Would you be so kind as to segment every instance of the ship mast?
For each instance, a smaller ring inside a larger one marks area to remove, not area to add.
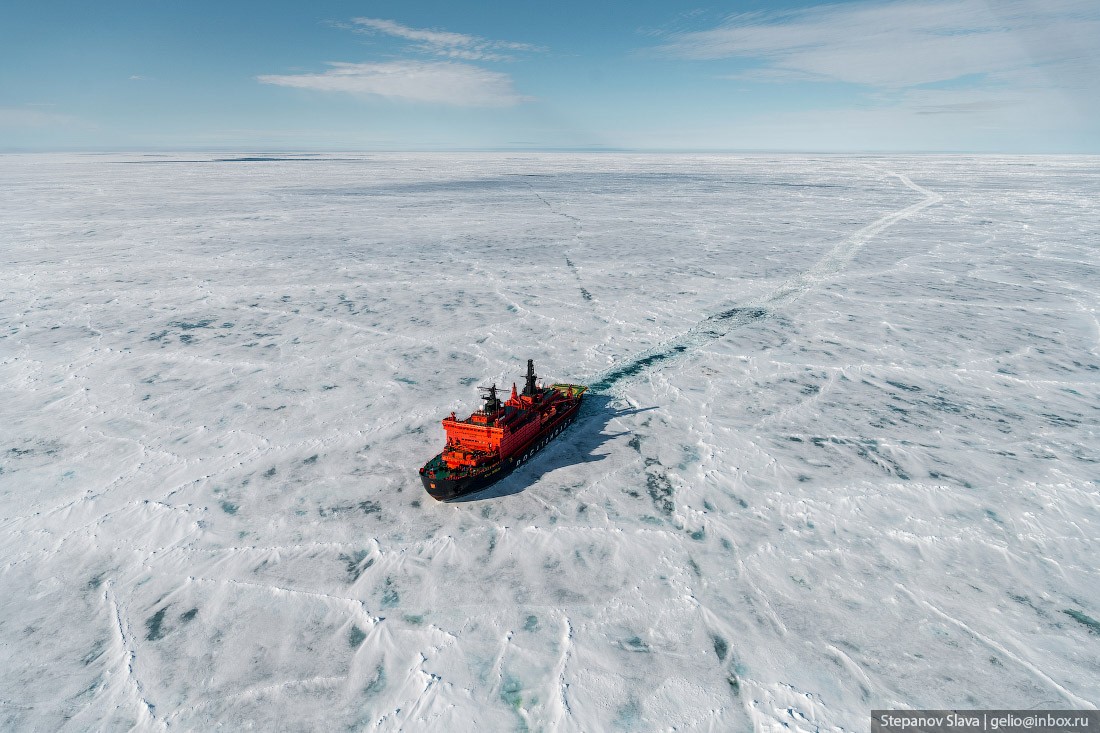
[[[538,376],[535,373],[533,363],[533,359],[529,359],[527,363],[526,385],[523,392],[524,395],[533,396],[538,392],[536,381]]]
[[[494,415],[501,407],[501,402],[497,396],[496,385],[494,384],[488,387],[480,387],[479,389],[484,392],[483,397],[485,401],[483,411],[489,415]]]

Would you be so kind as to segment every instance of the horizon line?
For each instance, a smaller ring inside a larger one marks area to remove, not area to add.
[[[750,148],[682,148],[591,146],[541,146],[521,147],[499,146],[439,147],[322,148],[318,147],[263,147],[255,148],[228,146],[184,146],[176,148],[160,147],[120,147],[97,148],[32,148],[26,147],[0,148],[0,155],[44,155],[49,154],[92,155],[126,155],[221,154],[252,155],[294,155],[361,154],[466,153],[571,153],[683,155],[695,154],[828,155],[961,155],[978,156],[993,155],[1085,157],[1100,156],[1100,151],[969,150],[965,149],[890,149],[884,148],[846,149]]]

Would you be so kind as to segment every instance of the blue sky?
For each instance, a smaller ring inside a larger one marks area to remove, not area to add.
[[[98,2],[10,2],[0,16],[0,150],[145,150],[232,149],[372,150],[537,149],[1100,152],[1100,4],[1094,0],[914,0],[817,3],[732,2],[694,6],[668,1],[592,2],[221,2],[151,0]]]

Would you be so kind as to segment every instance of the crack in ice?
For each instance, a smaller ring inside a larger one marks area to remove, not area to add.
[[[773,309],[788,306],[815,287],[843,270],[859,250],[871,239],[889,227],[943,200],[941,195],[914,183],[904,174],[890,173],[909,188],[926,196],[923,200],[891,213],[860,229],[835,246],[809,270],[787,280],[769,294],[744,306],[731,308],[708,317],[682,334],[658,346],[643,352],[624,364],[612,368],[597,376],[592,383],[593,392],[605,393],[626,380],[639,375],[654,366],[673,359],[708,342],[724,337],[734,330],[768,317]]]

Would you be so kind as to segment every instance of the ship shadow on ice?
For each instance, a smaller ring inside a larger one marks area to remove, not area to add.
[[[657,406],[641,408],[615,408],[614,403],[620,400],[612,395],[588,393],[583,401],[580,412],[574,423],[555,440],[551,442],[524,465],[502,480],[480,491],[446,501],[451,504],[489,500],[518,494],[537,483],[544,475],[564,467],[603,460],[607,454],[596,452],[600,447],[612,439],[627,435],[629,431],[610,432],[606,429],[612,419],[657,409]]]

